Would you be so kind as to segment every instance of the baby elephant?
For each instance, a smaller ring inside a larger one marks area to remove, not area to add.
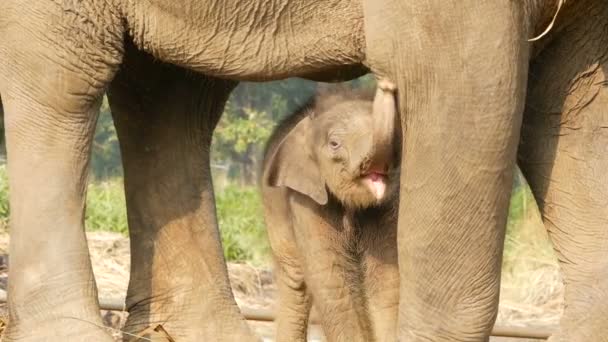
[[[277,341],[306,341],[309,312],[313,301],[318,310],[325,335],[329,341],[395,341],[399,284],[396,234],[397,224],[400,142],[399,130],[395,128],[395,113],[394,86],[387,82],[380,82],[374,98],[373,92],[341,91],[317,96],[308,104],[281,123],[271,137],[265,155],[262,184],[266,224],[276,266],[276,275],[280,298],[277,327]]]

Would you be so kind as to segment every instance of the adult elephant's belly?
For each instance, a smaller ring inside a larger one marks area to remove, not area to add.
[[[136,46],[162,60],[213,76],[231,78],[239,80],[268,80],[297,76],[319,74],[310,78],[321,78],[320,73],[339,66],[355,66],[364,59],[363,17],[360,2],[353,0],[335,0],[331,1],[315,0],[305,2],[285,0],[258,1],[218,0],[201,2],[156,0],[144,2],[132,2],[126,9],[127,24]]]

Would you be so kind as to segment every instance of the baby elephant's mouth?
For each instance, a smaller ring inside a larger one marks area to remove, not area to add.
[[[371,171],[362,175],[363,184],[369,189],[378,201],[382,199],[386,193],[387,183],[387,175],[385,172],[377,171]]]

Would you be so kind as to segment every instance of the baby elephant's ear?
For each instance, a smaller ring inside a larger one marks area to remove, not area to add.
[[[312,155],[310,138],[312,120],[307,116],[296,125],[283,139],[270,155],[267,163],[264,181],[268,186],[283,187],[287,187],[293,190],[308,196],[321,205],[325,205],[329,199],[325,187],[325,183],[320,174],[318,164],[313,160]]]

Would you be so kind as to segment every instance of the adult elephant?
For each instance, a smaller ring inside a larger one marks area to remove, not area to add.
[[[406,341],[485,341],[495,319],[499,291],[500,265],[508,199],[527,90],[532,94],[525,112],[522,165],[540,201],[563,266],[567,306],[557,340],[584,341],[606,337],[608,304],[607,181],[602,171],[608,166],[606,123],[605,58],[608,3],[603,0],[566,1],[552,31],[538,44],[526,41],[549,25],[560,1],[392,0],[313,0],[195,1],[139,0],[41,1],[25,6],[18,0],[3,0],[0,4],[0,89],[5,107],[11,194],[11,264],[7,340],[111,340],[95,325],[100,325],[95,286],[82,227],[87,168],[92,134],[101,95],[107,86],[123,152],[133,263],[127,301],[130,313],[127,330],[133,332],[159,322],[179,341],[252,339],[232,299],[218,237],[209,172],[209,138],[228,94],[238,80],[265,80],[296,76],[326,80],[353,77],[362,71],[361,64],[397,83],[404,138],[399,229],[400,305],[400,339]]]

